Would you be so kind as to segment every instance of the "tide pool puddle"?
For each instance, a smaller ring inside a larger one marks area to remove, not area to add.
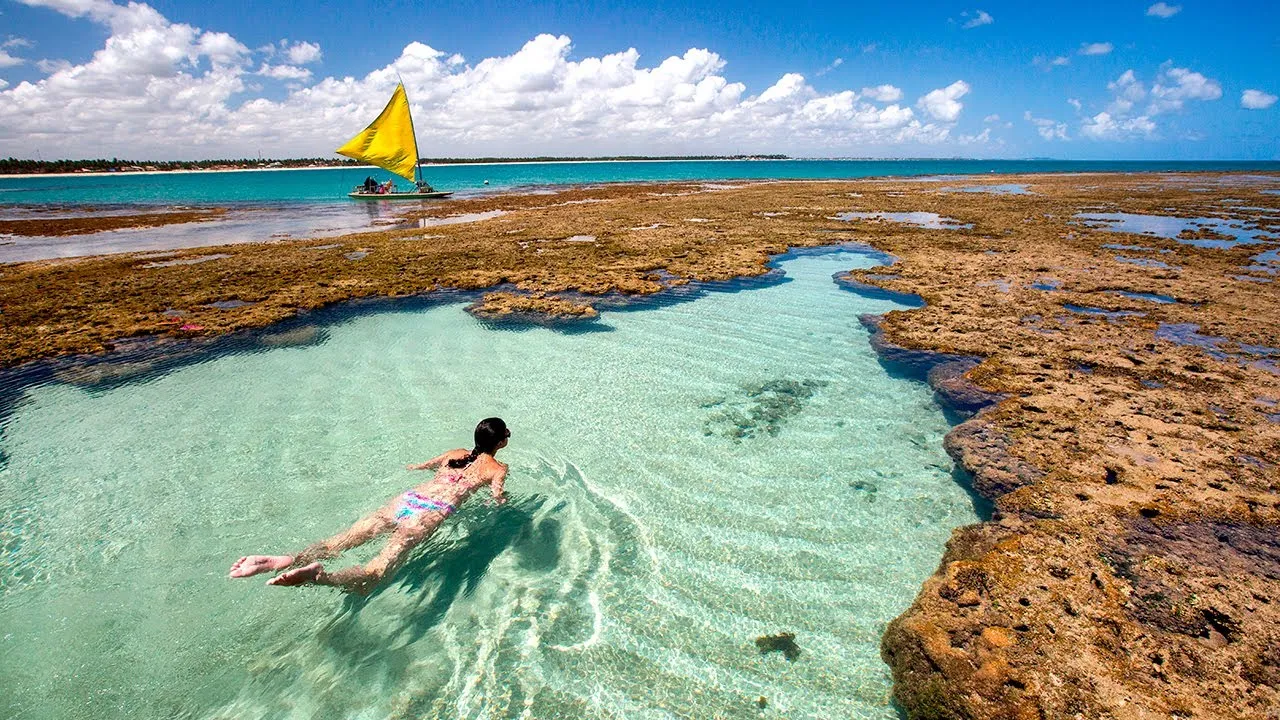
[[[7,418],[0,441],[0,705],[11,718],[520,717],[760,717],[757,698],[766,697],[770,712],[788,718],[897,718],[878,644],[886,623],[906,608],[938,562],[951,529],[978,519],[940,442],[949,427],[926,385],[890,377],[878,364],[857,315],[902,307],[839,288],[832,275],[875,263],[866,255],[841,252],[786,260],[784,282],[632,311],[605,311],[593,332],[494,329],[466,314],[460,304],[349,317],[326,328],[324,343],[212,358],[145,381],[92,391],[61,383],[31,387]],[[285,589],[225,577],[230,562],[249,552],[289,552],[334,533],[423,477],[403,466],[468,442],[478,418],[501,415],[512,428],[507,506],[472,500],[378,594],[359,602],[325,589]],[[802,653],[793,661],[757,650],[755,637],[792,631]]]
[[[1079,213],[1074,218],[1089,223],[1098,223],[1106,231],[1149,235],[1178,241],[1183,244],[1204,248],[1226,249],[1242,244],[1249,244],[1280,240],[1280,238],[1257,228],[1248,229],[1243,221],[1212,218],[1186,218],[1128,213]]]
[[[890,221],[930,229],[967,229],[972,227],[972,223],[964,223],[958,220],[942,216],[936,213],[922,211],[908,212],[872,212],[851,211],[838,213],[833,219],[849,222],[861,220]]]
[[[1024,184],[1007,183],[1005,184],[1000,184],[939,188],[938,192],[952,192],[979,193],[1003,195],[1027,195],[1034,194],[1029,191],[1028,186]]]
[[[161,251],[231,244],[292,240],[320,239],[364,231],[424,228],[483,221],[506,214],[501,210],[406,220],[397,213],[422,208],[425,201],[396,203],[392,201],[354,201],[349,203],[282,204],[267,206],[247,206],[234,209],[225,215],[198,222],[103,231],[58,237],[36,236],[14,236],[11,243],[0,248],[0,263],[21,262],[45,259],[155,250]],[[115,214],[148,213],[150,206],[132,206],[132,210],[112,210]]]

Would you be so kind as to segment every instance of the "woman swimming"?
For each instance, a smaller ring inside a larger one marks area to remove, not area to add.
[[[503,486],[508,467],[495,459],[494,454],[507,445],[510,433],[503,420],[495,417],[480,421],[474,432],[475,447],[470,451],[463,449],[451,450],[423,463],[407,467],[411,470],[439,469],[434,478],[400,495],[372,514],[358,521],[344,532],[312,545],[295,555],[253,555],[240,558],[231,568],[229,576],[235,579],[267,572],[285,571],[268,581],[269,585],[292,586],[311,584],[332,586],[366,595],[381,580],[399,567],[412,549],[436,531],[445,519],[481,487],[489,484],[494,500],[500,504],[505,502]],[[318,560],[336,557],[344,551],[366,543],[380,535],[389,533],[391,537],[380,553],[368,563],[329,573]]]

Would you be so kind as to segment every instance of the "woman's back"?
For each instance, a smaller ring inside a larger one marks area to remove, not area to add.
[[[417,491],[443,501],[458,505],[482,487],[505,477],[507,467],[489,454],[481,454],[468,464],[460,468],[450,467],[448,462],[443,463],[433,478],[429,481],[418,486]],[[470,454],[466,449],[453,450],[457,459],[466,459]],[[500,488],[494,487],[495,498],[502,494]]]

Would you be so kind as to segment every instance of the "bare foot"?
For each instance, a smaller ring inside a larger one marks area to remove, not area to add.
[[[230,569],[229,578],[243,578],[266,572],[272,572],[286,568],[294,562],[294,557],[287,555],[273,556],[253,555],[240,558]]]
[[[285,572],[269,580],[266,584],[282,586],[296,586],[315,582],[323,571],[323,567],[318,561],[300,568]]]

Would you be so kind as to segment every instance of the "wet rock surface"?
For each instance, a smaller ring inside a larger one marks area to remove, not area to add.
[[[941,193],[921,183],[894,181],[758,183],[710,192],[691,184],[579,187],[548,196],[500,196],[457,201],[431,213],[506,212],[480,223],[434,227],[438,241],[403,242],[421,230],[386,230],[343,239],[370,254],[358,263],[293,242],[218,247],[219,261],[141,269],[142,256],[118,256],[0,266],[0,359],[9,367],[34,359],[105,351],[126,337],[189,338],[265,326],[338,301],[462,290],[512,293],[483,301],[493,310],[556,315],[573,304],[595,308],[608,297],[680,292],[685,283],[763,276],[770,257],[788,249],[860,241],[898,258],[893,267],[846,273],[858,285],[918,296],[926,305],[877,317],[872,341],[888,367],[928,381],[965,421],[948,436],[947,448],[994,510],[989,521],[956,530],[936,573],[884,635],[881,652],[895,674],[895,695],[909,716],[927,718],[1280,718],[1280,599],[1276,539],[1280,534],[1280,378],[1271,349],[1280,348],[1280,298],[1273,283],[1235,280],[1276,277],[1280,207],[1280,176],[1162,175],[1008,176],[1031,194]],[[1222,219],[1257,229],[1257,243],[1135,234],[1075,221],[1086,212]],[[890,213],[932,213],[957,220],[950,228],[928,228],[892,221]],[[100,367],[78,381],[109,384],[152,367]],[[755,425],[745,393],[737,410],[757,431],[768,433],[770,401]],[[323,340],[301,328],[280,339],[283,345]],[[227,310],[207,306],[229,297],[253,304]],[[175,252],[176,259],[209,255],[213,248]],[[536,241],[590,234],[595,242]],[[1162,304],[1112,291],[1178,299]],[[1032,289],[1043,277],[1060,281],[1052,290]],[[1066,306],[1097,308],[1109,315],[1073,312]],[[873,499],[874,489],[849,489]]]
[[[102,215],[91,214],[69,217],[0,220],[0,233],[21,236],[58,237],[113,230],[153,227],[194,222],[212,221],[226,215],[227,208],[203,208],[197,209]]]
[[[487,293],[478,301],[467,307],[468,312],[484,320],[514,324],[526,324],[546,326],[563,326],[597,319],[600,313],[589,304],[543,294],[530,294],[507,292]]]

